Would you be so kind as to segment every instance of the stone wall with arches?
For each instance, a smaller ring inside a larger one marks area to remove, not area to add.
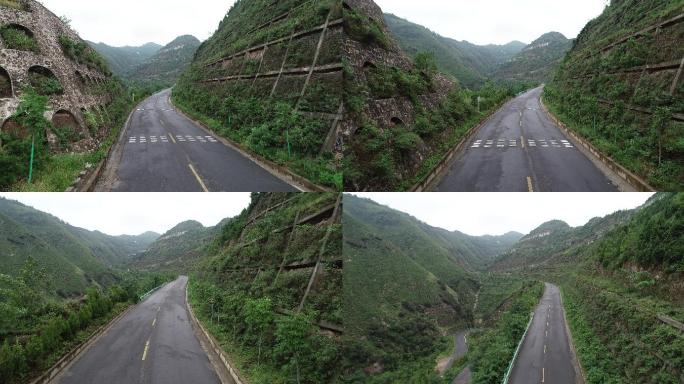
[[[13,28],[21,31],[32,38],[37,45],[31,49],[14,49],[0,36],[0,131],[8,119],[15,113],[24,90],[32,85],[30,73],[52,74],[59,83],[61,90],[49,94],[48,109],[45,117],[52,122],[55,115],[68,113],[76,124],[78,131],[77,140],[95,140],[87,127],[84,111],[98,111],[99,107],[108,104],[111,100],[110,96],[95,89],[112,80],[110,74],[104,73],[100,70],[75,61],[65,54],[60,42],[60,38],[67,38],[71,41],[82,42],[78,34],[74,31],[58,17],[35,0],[23,0],[26,11],[0,5],[0,28]],[[48,140],[52,142],[55,138],[53,133],[48,132]]]

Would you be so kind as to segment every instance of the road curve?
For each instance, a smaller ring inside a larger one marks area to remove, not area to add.
[[[195,123],[174,109],[169,100],[171,90],[166,90],[153,95],[141,103],[131,114],[129,124],[122,136],[102,178],[94,188],[98,191],[136,192],[200,192],[204,191],[245,192],[275,192],[296,191],[297,189],[273,175],[234,149],[223,144],[213,134],[209,134]]]
[[[201,347],[190,322],[185,301],[185,289],[188,277],[183,276],[162,288],[131,310],[90,347],[70,366],[51,383],[58,384],[184,384],[191,383],[206,384],[221,383],[205,352]]]
[[[617,191],[617,187],[571,142],[549,118],[541,108],[539,99],[543,88],[539,87],[523,94],[508,103],[492,116],[469,141],[466,148],[459,154],[449,170],[436,188],[437,191],[498,192],[584,192]]]
[[[564,317],[559,288],[547,282],[544,294],[534,313],[534,318],[522,345],[510,376],[509,384],[551,383],[556,384],[576,384],[576,376],[573,364],[573,354],[571,350]]]

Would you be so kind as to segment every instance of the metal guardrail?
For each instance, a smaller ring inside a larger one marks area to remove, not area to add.
[[[156,287],[144,294],[139,297],[139,302],[141,302],[143,301],[147,298],[153,293],[161,288],[167,284],[169,283],[167,282]]]
[[[530,319],[527,326],[525,331],[517,347],[513,357],[510,363],[509,364],[508,368],[503,380],[502,384],[507,384],[510,378],[510,375],[515,362],[518,356],[520,348],[524,340],[532,322],[534,318],[534,313],[533,311],[530,315]]]

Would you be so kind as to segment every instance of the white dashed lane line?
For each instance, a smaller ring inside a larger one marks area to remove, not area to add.
[[[499,149],[510,148],[517,148],[521,147],[524,148],[524,142],[517,139],[499,138],[501,139],[494,139],[488,140],[478,139],[471,143],[471,149],[489,149],[495,147]],[[573,149],[574,147],[568,140],[546,139],[527,139],[526,143],[529,147],[534,148],[542,147],[540,148]]]
[[[168,135],[163,135],[159,136],[155,135],[148,136],[130,136],[128,140],[128,144],[157,144],[161,143],[163,144],[167,144],[171,142]],[[200,144],[219,143],[218,139],[212,136],[206,136],[176,135],[175,138],[178,142],[185,143],[187,142]]]

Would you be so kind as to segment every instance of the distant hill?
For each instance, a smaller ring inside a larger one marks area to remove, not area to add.
[[[528,81],[547,82],[551,80],[553,73],[572,46],[572,40],[570,40],[560,33],[556,32],[549,32],[537,39],[507,61],[498,67],[494,73],[494,77],[505,80],[519,80]]]
[[[151,82],[169,86],[173,85],[181,74],[188,66],[192,61],[194,55],[201,43],[195,36],[185,35],[177,38],[159,50],[153,55],[145,60],[135,68],[130,75],[130,80],[138,82]]]
[[[402,49],[413,57],[420,52],[428,51],[434,54],[440,70],[455,77],[466,87],[480,87],[496,68],[510,59],[525,47],[524,43],[516,41],[503,45],[494,45],[480,46],[464,41],[459,41],[441,36],[424,27],[391,14],[385,14],[385,20],[390,30]]]
[[[147,233],[137,236],[126,236],[116,237],[71,226],[57,218],[12,200],[0,198],[0,249],[2,253],[0,260],[0,271],[11,276],[16,276],[30,256],[39,266],[44,268],[50,279],[52,293],[66,297],[82,292],[92,284],[106,285],[114,281],[114,276],[110,266],[117,265],[125,261],[132,255],[145,249],[157,234]]]
[[[164,234],[160,236],[142,252],[141,252],[132,259],[129,266],[138,268],[158,270],[162,269],[167,270],[182,270],[195,262],[197,258],[201,256],[204,249],[213,239],[223,226],[229,219],[226,220],[213,227],[205,227],[200,223],[196,221],[187,221],[179,224]]]
[[[131,46],[117,47],[110,46],[104,43],[96,43],[88,41],[88,44],[98,52],[106,61],[113,72],[122,79],[127,79],[135,69],[158,52],[163,47],[155,43],[148,43],[138,47]]]

